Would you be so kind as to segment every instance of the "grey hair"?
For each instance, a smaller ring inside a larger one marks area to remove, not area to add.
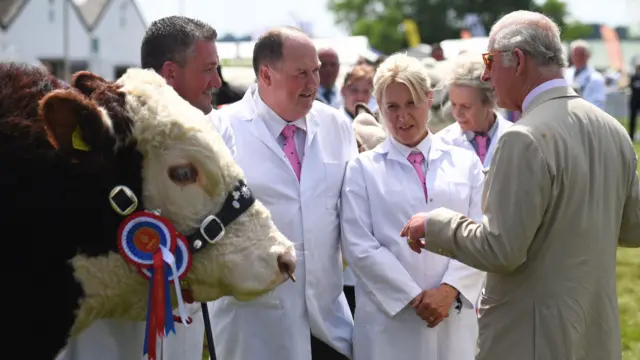
[[[563,50],[559,27],[549,18],[541,13],[519,10],[505,15],[492,26],[489,38],[489,50],[493,52],[497,51],[503,53],[506,64],[513,63],[513,51],[517,48],[527,54],[544,72],[556,72],[568,64]]]
[[[214,42],[217,38],[217,33],[215,29],[206,23],[198,20],[182,16],[170,16],[153,21],[145,33],[141,46],[141,66],[146,69],[151,68],[159,73],[167,60],[175,63],[182,67],[186,65],[188,54],[192,52],[196,41],[205,41]]]
[[[570,50],[572,51],[579,48],[583,49],[587,55],[591,55],[591,50],[590,45],[587,41],[580,39],[576,40],[575,40],[570,43]]]
[[[483,104],[495,104],[495,90],[489,83],[482,80],[482,75],[485,69],[485,66],[481,56],[472,56],[467,55],[459,57],[455,60],[451,69],[451,73],[446,82],[448,86],[454,85],[461,86],[466,86],[478,89],[481,100]]]

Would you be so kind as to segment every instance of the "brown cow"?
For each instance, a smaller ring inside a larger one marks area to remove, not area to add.
[[[165,227],[158,231],[182,246],[182,260],[192,253],[192,264],[182,284],[195,301],[211,301],[227,294],[242,299],[252,299],[274,288],[287,279],[295,267],[295,247],[275,227],[266,208],[252,196],[242,173],[213,126],[202,113],[187,103],[153,71],[131,69],[117,82],[112,83],[88,72],[77,73],[70,86],[57,80],[43,69],[10,63],[0,65],[0,200],[5,209],[0,221],[4,258],[5,295],[10,301],[5,308],[6,343],[19,344],[30,335],[35,341],[23,356],[35,359],[53,359],[70,337],[79,333],[100,317],[145,321],[149,283],[141,274],[141,266],[133,266],[120,255],[117,243],[128,237],[119,235],[119,226],[136,214],[161,219]],[[151,244],[149,238],[131,230],[135,244]],[[162,235],[153,235],[151,240],[162,240]]]

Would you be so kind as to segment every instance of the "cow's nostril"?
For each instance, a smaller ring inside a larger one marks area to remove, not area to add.
[[[284,274],[288,275],[291,280],[295,282],[295,278],[294,273],[296,265],[295,259],[291,255],[287,254],[282,254],[277,257],[278,267],[280,271],[284,276]]]

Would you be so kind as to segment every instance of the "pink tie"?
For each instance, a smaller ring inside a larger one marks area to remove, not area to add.
[[[297,130],[297,126],[289,124],[291,125],[286,125],[282,131],[282,135],[283,135],[285,139],[284,143],[283,150],[291,165],[298,180],[300,180],[301,168],[301,164],[299,156],[296,147],[294,136]]]
[[[478,156],[479,156],[482,163],[484,164],[485,159],[487,152],[487,148],[488,136],[486,135],[475,135],[475,140],[478,146],[478,152],[477,150]]]
[[[426,181],[424,173],[422,170],[422,163],[424,159],[424,155],[420,152],[413,152],[409,154],[408,159],[411,164],[414,168],[421,182],[425,198],[426,200],[428,195],[426,187]]]

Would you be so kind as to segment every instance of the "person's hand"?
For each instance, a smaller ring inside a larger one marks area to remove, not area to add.
[[[424,243],[420,240],[425,237],[425,225],[427,214],[425,213],[418,213],[410,218],[404,227],[400,234],[401,237],[407,237],[407,242],[413,251],[420,254],[424,247]]]
[[[443,284],[438,288],[425,290],[414,299],[411,304],[416,311],[416,314],[426,322],[427,322],[428,327],[432,328],[436,326],[449,316],[449,310],[457,297],[458,291],[448,284]]]

